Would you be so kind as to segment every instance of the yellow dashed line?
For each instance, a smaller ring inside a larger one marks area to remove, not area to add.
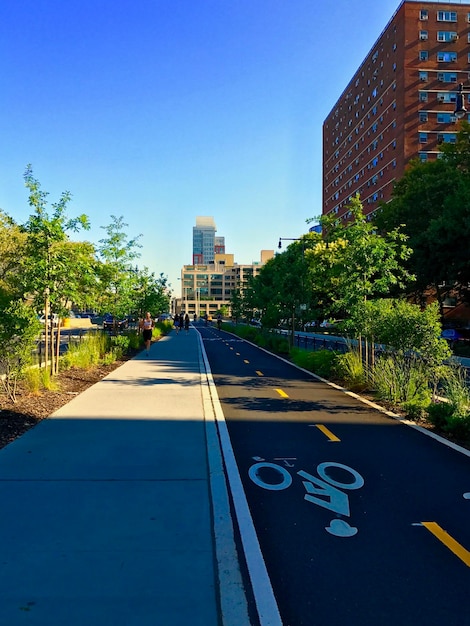
[[[315,424],[315,425],[329,440],[333,442],[337,442],[341,441],[338,437],[331,432],[327,427],[321,424]]]
[[[244,358],[244,363],[247,364],[249,364],[249,361],[245,359]]]
[[[275,390],[280,396],[284,398],[288,398],[289,396],[281,389],[275,389]]]
[[[262,377],[264,376],[262,372],[257,370],[256,373],[258,376]]]
[[[470,552],[466,549],[454,539],[443,529],[435,522],[422,522],[422,525],[426,528],[450,550],[470,568]]]

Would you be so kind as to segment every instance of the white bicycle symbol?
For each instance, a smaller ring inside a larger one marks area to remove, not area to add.
[[[364,484],[364,479],[356,470],[343,464],[332,462],[324,462],[317,466],[318,477],[303,470],[296,472],[303,479],[302,483],[306,491],[304,499],[312,503],[332,511],[340,515],[350,517],[349,496],[340,489],[349,490],[355,490],[361,488]],[[248,473],[251,480],[261,488],[273,491],[278,491],[286,489],[292,484],[292,477],[287,469],[276,463],[267,462],[263,460],[251,466]],[[331,521],[329,526],[325,528],[330,534],[341,537],[351,537],[358,533],[358,529],[349,525],[345,520],[336,518]],[[338,468],[347,472],[353,477],[351,482],[341,482],[328,475],[328,468]],[[265,468],[272,470],[279,476],[279,482],[266,482],[262,477],[262,472]]]

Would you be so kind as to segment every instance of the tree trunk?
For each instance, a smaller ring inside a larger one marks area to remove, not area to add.
[[[45,317],[44,328],[44,339],[45,343],[44,352],[44,359],[45,367],[46,369],[49,365],[49,324],[49,300],[47,295],[45,299],[44,310]]]

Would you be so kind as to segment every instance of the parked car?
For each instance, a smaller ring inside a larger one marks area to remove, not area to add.
[[[56,314],[49,314],[48,318],[49,322],[49,325],[53,325],[51,326],[56,327],[59,325],[59,316]],[[41,324],[45,324],[46,318],[45,314],[42,314],[39,318],[39,320]]]
[[[172,317],[170,313],[163,313],[158,316],[158,322],[164,322],[162,321],[172,320]]]
[[[106,314],[103,319],[103,329],[108,330],[115,330],[113,329],[122,330],[128,328],[129,323],[127,318],[118,319],[109,314]]]
[[[318,326],[318,322],[315,320],[307,322],[304,325],[304,331],[314,331]]]
[[[260,328],[262,327],[262,324],[260,320],[254,318],[250,320],[250,325],[255,327]]]

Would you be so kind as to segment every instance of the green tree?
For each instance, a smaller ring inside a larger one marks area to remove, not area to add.
[[[1,381],[6,394],[12,401],[16,402],[17,383],[32,361],[32,356],[40,326],[39,322],[33,310],[21,301],[12,301],[4,306],[0,305],[0,367],[2,374]]]
[[[442,312],[442,303],[450,287],[459,289],[464,297],[468,297],[468,286],[470,279],[470,257],[468,253],[468,243],[470,236],[470,125],[463,121],[455,144],[442,144],[443,158],[424,163],[416,160],[410,164],[402,178],[396,183],[391,201],[382,207],[373,220],[380,232],[386,232],[402,224],[402,231],[409,237],[408,243],[413,252],[407,263],[408,270],[416,276],[415,290],[418,301],[424,302],[427,291],[432,288],[436,295]]]
[[[408,402],[412,393],[416,395],[427,390],[430,383],[435,393],[443,372],[443,362],[451,356],[451,351],[446,341],[440,337],[441,331],[439,311],[437,303],[430,304],[423,309],[417,305],[403,300],[392,299],[367,303],[367,314],[372,331],[377,341],[385,346],[387,357],[394,365],[394,372],[400,372],[400,385],[396,386],[400,393],[399,402]],[[411,384],[412,380],[420,380],[420,385]],[[421,372],[421,377],[414,376],[417,370]]]
[[[99,241],[98,251],[101,258],[101,263],[98,270],[101,287],[101,296],[100,305],[102,310],[111,313],[115,319],[126,315],[134,308],[134,301],[135,295],[134,291],[135,279],[133,275],[133,261],[141,256],[137,249],[141,247],[139,243],[140,235],[130,239],[125,231],[128,224],[124,223],[123,216],[117,217],[112,215],[110,224],[101,228],[106,231],[107,237]]]
[[[310,263],[310,275],[312,290],[318,292],[318,297],[331,315],[344,315],[351,316],[359,305],[371,298],[377,298],[388,294],[393,287],[404,288],[413,278],[403,265],[412,252],[406,243],[407,237],[396,227],[384,235],[378,234],[373,224],[364,216],[359,196],[355,195],[348,208],[353,221],[346,223],[327,217],[319,218],[324,227],[324,238],[307,252]]]
[[[13,298],[21,298],[23,294],[21,286],[21,272],[18,260],[24,258],[25,254],[24,248],[26,241],[26,235],[10,216],[0,210],[0,302],[6,302]]]
[[[312,293],[309,287],[309,265],[306,252],[320,240],[320,236],[316,233],[308,233],[291,243],[284,251],[268,261],[253,280],[245,299],[249,302],[252,309],[260,312],[263,318],[263,325],[270,327],[276,327],[282,319],[289,319],[292,333],[297,325],[302,325],[305,317],[310,317],[312,308],[315,303],[312,299]]]
[[[82,256],[85,250],[91,252],[89,244],[77,244],[70,241],[67,231],[79,232],[80,228],[89,229],[88,219],[84,214],[70,220],[66,215],[66,208],[72,197],[69,192],[63,192],[58,202],[52,204],[52,216],[47,213],[47,193],[42,190],[39,181],[34,178],[32,168],[28,165],[24,175],[25,185],[29,191],[28,202],[33,211],[23,228],[27,236],[25,247],[25,255],[21,262],[21,273],[24,291],[32,297],[36,311],[43,309],[47,320],[50,313],[64,314],[66,300],[79,291],[78,286],[81,274],[76,271],[77,258]],[[47,363],[49,359],[49,325],[45,323],[45,358]],[[51,351],[51,372],[55,373],[57,366],[57,360],[53,351]]]
[[[131,272],[131,278],[133,282],[131,288],[133,295],[133,307],[131,310],[136,313],[138,317],[143,317],[147,310],[154,315],[168,311],[170,307],[171,294],[168,284],[168,278],[161,273],[157,278],[154,273],[150,273],[146,266],[144,269]]]

